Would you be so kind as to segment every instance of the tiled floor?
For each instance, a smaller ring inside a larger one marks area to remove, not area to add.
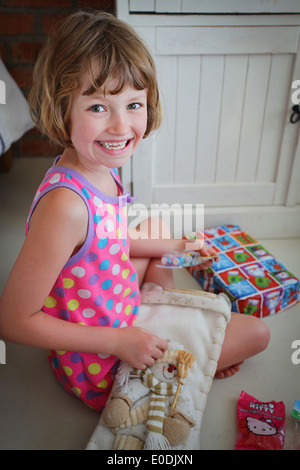
[[[6,365],[0,365],[0,449],[83,449],[98,422],[97,414],[66,394],[57,384],[49,369],[45,353],[38,349],[6,343]],[[267,351],[247,361],[236,375],[228,379],[214,380],[208,398],[201,429],[201,448],[206,449],[234,449],[237,433],[237,401],[242,389],[262,401],[284,401],[286,408],[286,441],[285,448],[289,448],[292,426],[290,412],[295,399],[300,399],[300,365],[293,364],[291,357],[293,352],[292,342],[300,339],[300,304],[286,311],[265,320],[271,331],[271,341]],[[23,241],[25,221],[35,189],[51,162],[43,159],[26,159],[16,161],[11,172],[6,174],[0,174],[0,294]],[[270,239],[260,241],[296,275],[300,278],[300,239]],[[181,287],[199,287],[186,271],[181,271],[176,276],[176,284]]]

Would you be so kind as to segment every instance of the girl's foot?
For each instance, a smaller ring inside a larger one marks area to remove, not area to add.
[[[227,368],[220,370],[219,370],[215,373],[215,377],[218,378],[224,378],[229,377],[233,375],[240,370],[240,366],[243,362],[242,360],[242,362],[235,364]]]

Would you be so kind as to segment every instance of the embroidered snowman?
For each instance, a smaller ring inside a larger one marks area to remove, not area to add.
[[[103,412],[103,421],[115,434],[114,451],[123,449],[130,450],[151,449],[162,450],[169,449],[184,443],[189,436],[191,428],[195,426],[192,416],[192,411],[189,406],[189,402],[181,391],[187,376],[188,369],[192,366],[194,359],[193,355],[184,350],[182,346],[177,343],[169,342],[169,347],[162,357],[156,361],[154,365],[144,370],[132,368],[127,363],[121,363],[116,379],[115,387]]]

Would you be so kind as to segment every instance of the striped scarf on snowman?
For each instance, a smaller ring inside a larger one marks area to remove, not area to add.
[[[170,445],[167,439],[163,435],[163,424],[166,412],[166,402],[168,397],[174,395],[178,386],[170,384],[172,383],[163,382],[155,378],[151,370],[148,368],[144,370],[136,370],[136,374],[140,376],[143,383],[151,392],[148,414],[147,425],[148,433],[144,448],[145,449],[169,449]]]

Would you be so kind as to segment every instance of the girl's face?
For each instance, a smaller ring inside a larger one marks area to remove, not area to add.
[[[73,100],[70,116],[70,137],[81,163],[92,170],[100,165],[110,168],[118,168],[124,165],[133,153],[135,149],[142,139],[147,128],[147,90],[137,90],[130,85],[118,94],[114,95],[109,94],[110,89],[113,90],[114,80],[106,91],[105,95],[98,91],[91,95],[83,95],[83,93],[90,85],[87,76],[81,88]]]

